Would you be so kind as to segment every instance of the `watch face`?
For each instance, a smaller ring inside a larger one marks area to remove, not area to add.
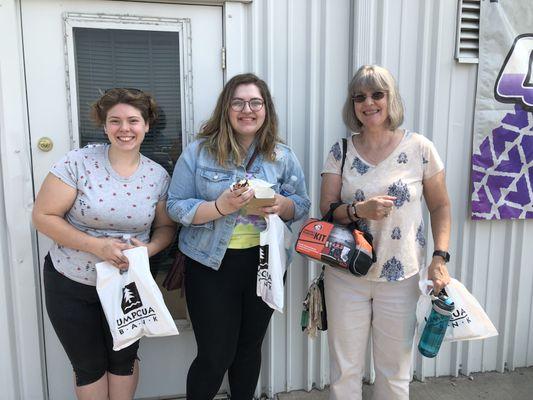
[[[447,252],[439,250],[435,250],[433,253],[433,256],[439,256],[443,258],[445,262],[449,262],[450,258],[450,254]]]

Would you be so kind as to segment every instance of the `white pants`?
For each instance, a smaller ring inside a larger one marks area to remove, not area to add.
[[[330,356],[330,400],[362,400],[362,384],[366,351],[370,331],[372,335],[375,380],[373,400],[408,400],[413,339],[416,319],[416,304],[419,296],[418,285],[418,274],[405,280],[397,282],[373,282],[330,267],[326,267],[325,280],[325,290],[328,324],[328,340]]]

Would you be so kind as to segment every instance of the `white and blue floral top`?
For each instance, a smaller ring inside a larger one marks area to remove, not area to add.
[[[365,200],[375,196],[388,195],[396,197],[395,206],[389,217],[379,220],[370,220],[362,219],[358,221],[359,229],[369,232],[373,235],[377,258],[365,278],[374,281],[399,281],[415,275],[424,264],[424,259],[426,240],[424,234],[424,223],[422,213],[423,180],[428,179],[443,170],[444,166],[432,142],[423,136],[413,132],[405,131],[404,137],[393,152],[376,166],[364,160],[354,147],[352,140],[348,140],[347,153],[342,179],[341,200],[346,203]],[[340,140],[332,146],[325,163],[322,173],[340,174],[342,153]]]

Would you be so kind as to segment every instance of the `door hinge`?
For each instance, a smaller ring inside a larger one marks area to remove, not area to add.
[[[226,51],[225,47],[222,47],[221,52],[221,67],[224,71],[226,68]]]

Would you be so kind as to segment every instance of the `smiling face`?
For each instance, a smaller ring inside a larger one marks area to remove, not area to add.
[[[250,144],[253,140],[256,134],[263,125],[265,119],[266,113],[264,104],[260,110],[254,112],[250,107],[250,101],[253,99],[257,99],[264,100],[258,87],[254,84],[240,84],[235,90],[232,97],[232,101],[238,99],[245,101],[244,108],[240,111],[236,111],[230,106],[229,110],[228,110],[230,123],[236,135],[239,142],[243,144]]]
[[[112,146],[121,151],[129,151],[134,150],[138,151],[144,139],[145,135],[149,129],[149,125],[142,116],[140,110],[130,105],[119,103],[108,110],[105,122],[105,131]]]
[[[364,88],[356,92],[355,95],[362,95],[367,96],[363,102],[353,102],[355,114],[357,118],[363,126],[369,129],[375,129],[377,128],[388,129],[389,125],[388,102],[388,97],[386,91],[383,98],[376,100],[372,97],[381,97],[372,94],[379,92],[380,91],[368,88]]]

